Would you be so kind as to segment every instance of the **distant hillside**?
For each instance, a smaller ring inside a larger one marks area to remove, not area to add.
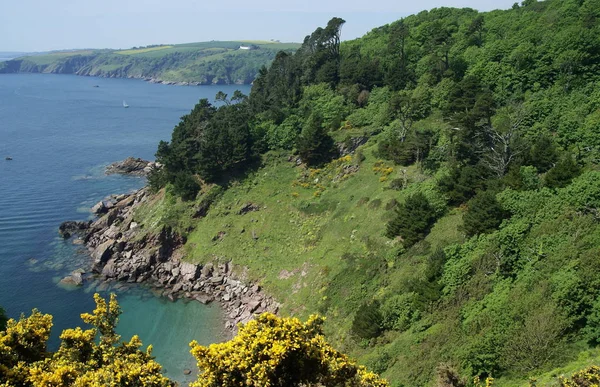
[[[70,74],[116,78],[140,78],[160,83],[179,84],[248,84],[253,81],[261,67],[270,63],[280,50],[293,51],[298,48],[300,44],[263,41],[212,41],[174,45],[160,45],[134,48],[125,50],[82,50],[51,52],[40,55],[20,57],[0,63],[0,73],[43,73]]]

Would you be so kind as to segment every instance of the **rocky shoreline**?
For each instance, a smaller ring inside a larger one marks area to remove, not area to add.
[[[140,158],[129,157],[122,161],[115,162],[107,166],[105,170],[105,174],[121,174],[137,176],[147,176],[153,169],[160,168],[160,164],[156,162],[147,161]]]
[[[257,314],[265,312],[277,313],[280,306],[273,298],[265,294],[258,285],[245,283],[243,279],[236,276],[230,262],[216,262],[198,265],[183,261],[182,247],[186,239],[165,226],[157,233],[148,233],[134,219],[135,208],[149,201],[151,196],[145,187],[130,194],[116,195],[97,204],[92,210],[99,216],[94,222],[64,222],[59,229],[59,233],[67,239],[77,234],[88,249],[93,261],[91,270],[95,277],[107,283],[121,282],[131,284],[146,284],[156,289],[155,293],[174,301],[179,298],[191,299],[204,304],[216,301],[222,306],[226,329],[233,334],[237,330],[237,323],[247,323]],[[78,285],[83,284],[81,271],[75,271],[60,282]]]
[[[204,81],[206,82],[192,81],[170,81],[164,80],[157,78],[138,78],[150,83],[157,84],[169,85],[180,86],[197,86],[220,85],[252,85],[252,82],[243,81],[241,80],[237,80],[233,82],[220,81],[212,82]],[[128,78],[134,78],[133,76]]]

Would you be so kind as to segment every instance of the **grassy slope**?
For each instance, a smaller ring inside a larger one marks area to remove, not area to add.
[[[360,358],[370,351],[361,351],[347,335],[355,311],[367,294],[374,294],[421,270],[422,262],[418,253],[400,266],[396,261],[395,243],[384,236],[385,224],[393,214],[388,205],[394,199],[399,201],[417,189],[427,190],[433,183],[433,179],[423,176],[416,166],[408,167],[407,174],[412,186],[403,191],[389,189],[390,181],[403,176],[401,167],[392,167],[391,163],[381,163],[374,154],[377,144],[369,143],[362,148],[363,159],[359,171],[333,182],[344,166],[356,164],[359,156],[342,158],[321,170],[307,170],[287,160],[287,155],[269,154],[266,158],[264,167],[225,191],[223,195],[211,208],[207,217],[198,221],[187,242],[187,259],[196,263],[218,260],[234,262],[250,280],[256,281],[279,300],[285,300],[284,313],[305,317],[316,312],[328,316],[328,336],[341,348]],[[190,226],[190,209],[168,195],[158,205],[146,208],[138,214],[140,222],[147,225],[169,224],[183,230]],[[435,246],[460,241],[462,237],[456,230],[461,218],[461,211],[455,211],[440,220],[428,239]],[[260,210],[242,215],[237,213],[247,202],[260,205]],[[227,233],[222,239],[212,240],[221,232]]]
[[[364,157],[358,171],[340,179],[334,179],[344,167],[359,163],[360,155],[340,159],[320,170],[308,170],[288,161],[288,154],[268,153],[264,159],[264,166],[230,187],[213,205],[205,219],[192,220],[193,208],[168,194],[159,196],[154,203],[138,212],[137,218],[149,231],[159,225],[168,224],[182,231],[195,228],[188,236],[187,259],[193,262],[233,261],[241,275],[258,283],[279,300],[284,301],[283,312],[305,318],[314,312],[327,316],[326,331],[329,339],[338,347],[374,369],[382,358],[392,357],[393,363],[386,366],[383,375],[393,382],[410,379],[421,373],[429,374],[438,360],[435,356],[445,348],[435,340],[452,334],[452,329],[445,325],[429,325],[425,321],[406,331],[388,331],[376,341],[376,345],[365,346],[348,336],[354,314],[367,295],[382,296],[402,287],[407,280],[421,277],[428,254],[439,248],[465,241],[458,227],[462,221],[463,208],[453,209],[439,219],[425,240],[398,257],[398,243],[384,237],[385,224],[392,214],[387,205],[393,199],[400,201],[417,190],[425,192],[434,203],[437,197],[432,189],[436,176],[424,176],[416,165],[405,169],[410,186],[400,191],[390,189],[390,181],[404,177],[404,168],[381,162],[375,155],[377,138],[373,138],[359,151]],[[556,376],[567,374],[600,361],[600,350],[583,350],[580,355],[567,358],[561,368],[551,370],[537,377],[542,385],[556,385]],[[496,380],[494,386],[528,386],[527,380],[507,376]],[[241,215],[239,211],[247,203],[257,204],[261,209]]]

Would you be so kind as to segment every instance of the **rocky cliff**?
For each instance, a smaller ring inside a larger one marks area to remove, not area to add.
[[[142,189],[130,194],[119,195],[98,203],[93,209],[101,216],[92,222],[64,222],[59,229],[63,237],[70,237],[75,234],[79,234],[90,251],[93,273],[102,280],[108,282],[144,283],[160,290],[161,295],[173,301],[179,298],[193,299],[204,304],[219,302],[223,308],[226,328],[235,331],[237,323],[245,323],[252,319],[254,315],[267,311],[277,313],[280,305],[261,290],[260,286],[247,283],[237,278],[228,262],[219,262],[197,265],[185,261],[182,247],[186,239],[166,227],[155,234],[145,232],[142,226],[135,222],[134,217],[135,208],[148,200],[149,196],[147,189]],[[80,285],[81,272],[70,275],[78,277],[65,281]]]

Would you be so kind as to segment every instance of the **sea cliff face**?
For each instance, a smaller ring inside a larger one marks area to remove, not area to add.
[[[158,57],[139,55],[124,55],[117,52],[99,51],[88,51],[84,54],[64,54],[32,56],[13,59],[0,63],[0,73],[33,73],[66,74],[111,78],[124,78],[141,79],[155,83],[182,85],[206,85],[251,84],[262,66],[268,65],[275,56],[277,49],[265,49],[246,52],[242,55],[232,50],[221,49],[220,51],[187,51],[177,52]]]
[[[238,323],[245,323],[251,320],[255,314],[266,312],[277,313],[280,305],[261,290],[260,286],[246,283],[235,275],[229,262],[219,262],[197,265],[185,261],[182,247],[186,239],[165,226],[156,234],[147,234],[142,231],[142,227],[134,221],[135,208],[149,200],[150,195],[145,187],[133,193],[113,197],[96,205],[93,210],[101,215],[93,222],[64,222],[59,231],[65,237],[69,237],[73,234],[80,234],[91,255],[93,273],[103,281],[107,282],[144,283],[160,290],[161,295],[173,301],[179,298],[191,299],[202,303],[219,302],[224,310],[225,327],[235,333]],[[78,284],[77,278],[72,281]]]

